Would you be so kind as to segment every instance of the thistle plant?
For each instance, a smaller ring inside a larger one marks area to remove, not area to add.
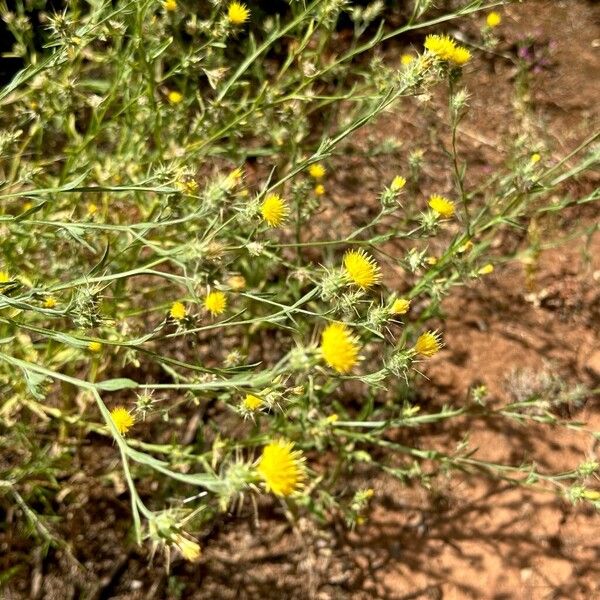
[[[358,462],[368,462],[394,478],[422,480],[440,470],[485,472],[516,484],[550,489],[575,502],[600,503],[589,483],[599,466],[590,462],[563,473],[543,473],[533,465],[496,464],[477,459],[467,447],[449,455],[437,449],[403,445],[394,434],[404,429],[478,416],[538,421],[571,428],[545,399],[522,399],[500,407],[487,406],[479,389],[468,402],[429,411],[396,392],[419,386],[421,364],[439,353],[445,341],[440,303],[456,287],[484,280],[505,257],[491,251],[496,235],[571,205],[598,201],[598,192],[556,203],[550,198],[567,182],[598,165],[597,132],[561,160],[546,163],[525,140],[515,142],[515,161],[472,188],[456,144],[469,99],[461,77],[499,22],[500,1],[465,0],[451,13],[434,12],[431,1],[416,0],[399,28],[388,26],[382,1],[360,9],[340,0],[289,1],[282,12],[271,14],[267,3],[102,0],[91,3],[72,2],[63,13],[43,13],[43,50],[33,43],[27,3],[19,0],[13,13],[3,8],[3,18],[16,40],[13,50],[26,64],[0,91],[0,225],[3,239],[0,272],[0,371],[2,426],[36,471],[51,479],[52,466],[28,446],[27,424],[39,415],[52,437],[64,426],[73,434],[57,442],[66,452],[71,436],[100,435],[111,441],[128,487],[135,538],[194,562],[202,557],[198,540],[204,525],[263,495],[318,516],[336,509],[351,528],[362,522],[375,491],[342,486]],[[380,184],[377,212],[354,228],[343,228],[331,217],[333,177],[355,133],[410,98],[427,98],[447,92],[451,187],[426,195],[418,189],[424,154],[405,156],[407,170]],[[423,34],[421,47],[409,60],[379,61],[376,52],[384,42],[410,32]],[[441,31],[443,24],[488,14],[482,40],[457,41]],[[2,474],[5,495],[25,507],[22,472],[10,469]],[[136,484],[141,476],[171,481],[169,499],[141,494]],[[340,47],[335,28],[343,12],[354,22],[352,39]],[[405,272],[401,287],[388,276],[390,266]],[[330,468],[315,460],[319,452],[329,457]],[[178,435],[196,421],[190,437]],[[155,440],[147,426],[165,432]],[[597,435],[578,423],[582,435]]]

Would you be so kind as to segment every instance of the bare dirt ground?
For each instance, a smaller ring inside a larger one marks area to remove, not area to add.
[[[80,468],[58,508],[57,530],[69,541],[75,561],[59,548],[43,555],[16,528],[0,538],[0,571],[19,564],[20,572],[0,592],[6,600],[29,598],[64,600],[74,598],[133,600],[158,599],[338,599],[443,600],[464,599],[600,599],[600,548],[597,513],[583,505],[574,506],[557,497],[476,476],[436,477],[429,490],[408,486],[366,470],[355,477],[376,490],[368,523],[351,533],[336,525],[323,529],[302,520],[293,532],[277,507],[261,507],[257,525],[249,512],[219,525],[204,541],[204,555],[200,566],[175,561],[168,576],[159,560],[151,564],[146,550],[136,548],[130,539],[128,493],[105,476],[118,462],[110,443],[98,438],[82,446],[76,458]],[[558,248],[543,249],[533,269],[522,259],[511,260],[482,282],[458,289],[444,302],[444,350],[427,364],[418,392],[424,406],[461,405],[473,385],[486,384],[491,404],[508,399],[521,387],[538,385],[545,375],[558,376],[569,385],[598,386],[600,341],[600,234],[587,239],[579,237]],[[519,134],[519,126],[551,143],[556,158],[567,153],[599,126],[600,106],[597,101],[600,43],[600,5],[583,0],[532,0],[505,9],[498,54],[479,57],[467,70],[465,81],[472,95],[461,148],[475,181],[505,157],[499,154],[507,138]],[[356,143],[372,143],[393,136],[402,141],[400,157],[376,157],[361,167],[360,182],[355,177],[355,164],[345,162],[329,184],[335,205],[353,208],[352,218],[364,222],[382,185],[405,167],[407,152],[422,147],[435,147],[436,123],[445,119],[442,99],[434,109],[407,102],[361,134]],[[541,470],[564,470],[599,455],[592,438],[543,426],[525,428],[513,421],[478,421],[470,425],[470,446],[478,449],[478,457],[515,464],[534,460]],[[514,104],[515,68],[502,54],[514,53],[528,39],[532,57],[526,116],[515,122],[519,107]],[[467,432],[457,424],[452,428],[429,429],[416,441],[424,447],[452,451]],[[599,219],[598,206],[566,211],[551,227],[565,235]],[[569,417],[587,422],[592,430],[600,430],[598,396],[587,395]],[[449,189],[450,173],[441,167],[428,172],[425,187]],[[600,177],[590,175],[569,185],[572,195],[581,195],[598,186]],[[447,160],[432,149],[426,160],[433,165]],[[459,31],[468,38],[481,23],[481,19]],[[519,238],[498,242],[524,248]],[[390,54],[408,49],[393,45]]]

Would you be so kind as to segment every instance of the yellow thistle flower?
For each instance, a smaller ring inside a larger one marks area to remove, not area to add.
[[[378,282],[380,278],[380,272],[379,267],[373,258],[362,250],[352,250],[345,253],[343,261],[346,275],[351,281],[362,289],[366,289],[372,286]]]
[[[226,310],[227,304],[227,299],[224,293],[220,291],[212,291],[207,294],[204,301],[204,308],[214,316],[220,315]]]
[[[401,64],[405,66],[409,64],[414,60],[414,56],[406,53],[401,55]]]
[[[44,308],[46,308],[51,309],[56,307],[57,305],[57,301],[55,297],[53,296],[47,296],[44,301],[44,305],[43,303]]]
[[[165,0],[162,5],[165,11],[169,12],[173,12],[177,10],[178,6],[176,0]]]
[[[11,281],[11,277],[8,272],[4,271],[0,271],[0,284],[6,283],[10,281]]]
[[[260,398],[252,394],[247,394],[242,402],[242,406],[249,411],[255,411],[260,408],[263,404],[263,400]]]
[[[235,1],[229,4],[227,16],[228,20],[232,25],[237,26],[243,25],[249,17],[250,12],[246,5],[239,2]]]
[[[185,319],[187,312],[184,304],[178,301],[177,301],[172,304],[169,315],[176,320],[181,320]]]
[[[261,213],[264,220],[269,227],[277,227],[281,225],[288,215],[288,208],[284,200],[278,194],[270,194],[265,199],[261,206]]]
[[[502,18],[500,14],[498,12],[492,11],[487,15],[486,22],[487,26],[491,28],[494,28],[500,25]]]
[[[357,364],[359,348],[358,340],[353,336],[347,326],[342,323],[332,323],[327,326],[322,334],[320,350],[322,357],[327,364],[339,373],[347,373]]]
[[[321,179],[326,173],[326,169],[322,164],[318,163],[312,163],[308,169],[309,175],[315,179]]]
[[[176,105],[182,102],[183,98],[183,96],[180,92],[173,90],[168,92],[167,96],[168,100],[172,105]]]
[[[339,419],[339,415],[336,413],[332,413],[334,414],[329,415],[325,420],[327,424],[335,424]]]
[[[583,490],[581,494],[582,497],[588,500],[592,501],[596,501],[600,500],[600,492],[596,490]]]
[[[530,161],[533,165],[534,164],[538,163],[541,159],[541,155],[539,153],[535,153],[531,156]]]
[[[441,216],[447,218],[451,218],[455,213],[455,204],[450,200],[442,196],[438,195],[432,195],[429,199],[428,204],[432,210]]]
[[[393,192],[397,192],[404,188],[406,184],[406,180],[404,177],[400,176],[395,176],[393,180],[392,181],[390,188]]]
[[[490,263],[488,263],[482,267],[478,270],[478,274],[483,275],[491,274],[494,270],[494,266]]]
[[[194,563],[199,561],[201,554],[201,547],[195,540],[191,540],[180,534],[176,534],[173,539],[173,542],[180,552],[183,558],[188,561]]]
[[[98,207],[97,205],[93,203],[89,203],[87,206],[87,214],[91,216],[92,216],[97,213],[98,209]]]
[[[417,354],[426,357],[430,357],[436,354],[441,349],[440,335],[436,332],[427,331],[421,334],[417,340],[414,349]]]
[[[304,458],[301,451],[293,449],[294,443],[281,439],[272,442],[265,446],[257,465],[257,472],[264,481],[267,492],[272,492],[278,496],[288,496],[299,490],[305,477],[303,465]]]
[[[391,312],[394,314],[405,314],[409,311],[410,305],[410,300],[403,298],[397,298],[393,303],[391,307]]]
[[[88,343],[88,350],[94,353],[96,353],[100,352],[102,348],[102,344],[96,341],[92,341]]]
[[[424,47],[432,54],[443,60],[449,61],[459,65],[466,63],[471,58],[471,53],[465,48],[461,46],[457,46],[454,40],[447,36],[443,35],[428,35],[425,40]]]
[[[465,243],[458,247],[457,252],[460,253],[464,253],[469,251],[473,249],[474,245],[472,241],[468,239]]]
[[[243,176],[243,169],[238,167],[239,168],[236,168],[227,176],[229,180],[233,182],[234,183],[238,183],[242,180]]]
[[[321,184],[319,184],[315,186],[314,191],[315,195],[318,196],[323,196],[326,192],[325,187]]]
[[[453,62],[458,65],[464,65],[470,60],[471,56],[471,52],[466,48],[462,46],[457,46],[454,51],[450,59]]]
[[[133,425],[135,421],[134,417],[127,409],[122,406],[118,406],[111,411],[110,415],[114,425],[121,435],[125,435],[128,431]]]

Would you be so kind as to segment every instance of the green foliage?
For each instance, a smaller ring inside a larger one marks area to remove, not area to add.
[[[0,415],[6,425],[21,415],[38,417],[113,438],[130,492],[135,532],[195,560],[198,553],[183,527],[212,520],[237,503],[274,489],[262,448],[285,438],[297,449],[279,457],[282,477],[292,477],[296,493],[281,495],[321,518],[341,511],[350,527],[361,521],[373,491],[355,490],[344,496],[336,486],[360,463],[374,464],[392,476],[427,483],[436,470],[483,470],[522,485],[546,484],[564,493],[583,482],[582,470],[556,475],[538,473],[534,465],[497,465],[474,459],[466,446],[453,454],[399,444],[389,432],[477,415],[561,424],[546,399],[534,398],[494,410],[486,406],[481,388],[469,404],[427,412],[416,405],[410,389],[419,363],[439,350],[440,340],[429,321],[440,315],[440,302],[452,288],[485,276],[493,270],[490,248],[497,233],[559,208],[547,199],[560,184],[597,165],[596,133],[569,156],[551,165],[532,157],[534,148],[520,138],[511,149],[513,162],[478,189],[468,189],[456,142],[469,97],[462,85],[462,65],[425,49],[406,64],[382,59],[377,51],[386,40],[460,18],[499,4],[468,0],[452,12],[430,14],[431,2],[418,0],[397,29],[387,25],[384,2],[361,7],[339,0],[289,1],[281,13],[267,13],[268,3],[255,6],[245,24],[231,24],[224,1],[162,3],[152,0],[71,2],[65,12],[44,14],[43,50],[36,49],[25,1],[3,18],[17,39],[14,50],[27,64],[0,93],[2,131],[0,135],[0,224],[3,239],[0,290],[0,382],[5,392]],[[421,209],[408,196],[418,189],[424,156],[413,152],[404,178],[381,183],[377,214],[352,231],[330,224],[322,234],[322,219],[335,219],[329,198],[328,171],[347,155],[350,136],[408,97],[426,98],[440,89],[448,89],[449,169],[454,181],[450,204]],[[138,473],[177,483],[179,505],[166,510],[164,497],[141,498],[135,486]],[[406,310],[397,308],[398,291],[378,278],[384,264],[407,272]],[[319,338],[328,324],[345,322],[349,336],[337,335],[328,351]],[[367,258],[358,277],[343,261],[346,251],[363,249]],[[138,422],[130,429],[112,418],[108,406],[123,405]],[[341,13],[351,17],[352,36],[344,41],[336,30]],[[437,235],[448,239],[442,255],[430,257],[427,246]],[[328,453],[331,469],[310,464],[315,452]],[[389,256],[386,243],[407,243],[404,255]],[[563,201],[559,207],[598,200],[598,194]],[[7,472],[5,488],[17,491],[20,479]],[[152,424],[157,440],[144,434],[144,420]],[[179,435],[199,416],[190,436]],[[587,496],[577,487],[576,500]],[[47,475],[52,467],[36,466]]]

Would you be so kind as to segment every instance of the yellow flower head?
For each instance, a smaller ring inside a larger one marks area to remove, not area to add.
[[[249,17],[250,12],[246,5],[240,2],[234,1],[229,4],[227,16],[228,20],[231,24],[235,26],[239,26],[245,23]]]
[[[390,188],[393,192],[397,192],[404,188],[406,184],[406,180],[404,177],[400,176],[395,176],[393,180],[392,181]]]
[[[343,261],[346,275],[351,281],[362,289],[366,289],[372,286],[378,282],[380,278],[380,272],[379,267],[373,258],[362,250],[352,250],[345,253]]]
[[[269,194],[265,199],[261,206],[261,213],[264,220],[269,227],[277,227],[281,225],[288,215],[288,208],[284,200],[278,194]]]
[[[457,252],[459,253],[463,253],[468,252],[473,249],[474,245],[474,244],[471,240],[467,240],[465,243],[458,247]]]
[[[180,92],[172,90],[173,91],[169,91],[167,97],[169,101],[172,105],[175,105],[181,103],[183,99],[183,95]]]
[[[170,309],[170,315],[173,319],[177,320],[181,320],[185,319],[187,312],[184,304],[176,300],[172,305]]]
[[[323,177],[326,173],[326,169],[322,164],[318,163],[312,163],[308,169],[309,175],[315,179],[319,179]]]
[[[0,284],[6,283],[10,281],[11,279],[11,277],[8,272],[4,271],[0,271]]]
[[[441,349],[441,342],[439,333],[428,331],[421,334],[417,340],[414,349],[417,354],[426,357],[430,357],[436,354]]]
[[[110,413],[111,418],[116,428],[121,435],[125,435],[128,431],[133,425],[135,421],[134,417],[127,409],[122,406],[117,406],[119,407],[114,408]]]
[[[450,200],[442,196],[438,195],[432,195],[429,199],[428,204],[433,211],[439,215],[446,218],[450,218],[454,215],[455,211],[455,204]]]
[[[88,343],[88,350],[94,353],[96,353],[100,352],[102,348],[102,344],[96,341],[92,341]]]
[[[51,309],[56,307],[57,305],[57,301],[55,297],[50,295],[46,297],[43,304],[44,308],[46,308]]]
[[[97,213],[98,209],[98,207],[97,205],[93,203],[89,203],[87,206],[87,211],[88,215],[92,216]]]
[[[326,192],[325,187],[321,184],[319,184],[315,186],[314,191],[315,195],[318,196],[323,196]]]
[[[393,303],[391,307],[391,312],[394,314],[406,314],[410,307],[410,300],[403,298],[397,298]]]
[[[347,326],[342,323],[332,323],[327,326],[322,334],[320,350],[323,358],[326,363],[335,370],[340,373],[347,373],[357,364],[358,360],[359,346],[358,341],[351,333]]]
[[[502,18],[500,14],[497,12],[493,11],[488,14],[486,19],[486,23],[488,27],[493,28],[497,27],[501,22]]]
[[[471,58],[471,53],[465,48],[456,44],[454,40],[447,36],[443,35],[428,35],[425,40],[424,47],[432,54],[443,60],[449,61],[459,65],[466,63]]]
[[[219,291],[212,291],[207,294],[204,301],[204,308],[214,316],[220,315],[226,310],[227,304],[227,298],[223,292]]]
[[[272,492],[278,496],[288,496],[299,490],[306,475],[303,466],[304,459],[301,451],[293,449],[293,443],[280,439],[272,442],[265,446],[257,465],[257,472],[264,481],[267,492]]]
[[[471,56],[471,52],[466,48],[462,46],[457,46],[454,51],[450,60],[458,65],[464,65],[470,60]]]
[[[165,0],[163,3],[163,7],[165,11],[169,12],[173,12],[177,10],[178,6],[176,0]]]
[[[260,398],[252,394],[247,394],[242,402],[242,406],[249,411],[255,411],[260,408],[263,404],[263,400]]]
[[[494,270],[494,268],[493,264],[489,263],[487,263],[487,264],[483,266],[478,270],[478,274],[483,275],[491,274]]]
[[[541,159],[541,155],[539,153],[535,153],[531,156],[530,161],[533,165],[534,164],[538,163]]]
[[[401,64],[403,65],[407,65],[411,63],[414,59],[414,56],[406,53],[401,55]]]
[[[230,181],[234,183],[238,183],[243,179],[244,173],[242,168],[239,167],[234,169],[231,173],[229,173],[227,177]]]
[[[201,555],[201,547],[195,540],[191,540],[180,534],[175,534],[173,541],[174,545],[178,548],[183,558],[190,562],[198,562]]]

